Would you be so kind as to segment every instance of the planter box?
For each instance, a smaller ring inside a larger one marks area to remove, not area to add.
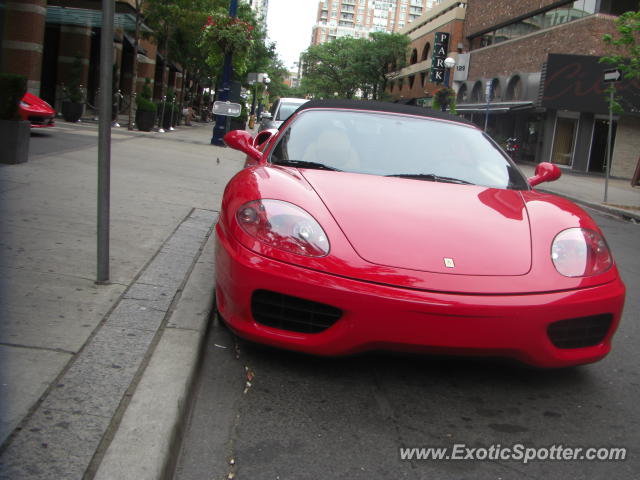
[[[61,107],[61,112],[65,121],[70,122],[75,122],[79,121],[82,116],[84,112],[85,103],[79,103],[64,101]]]
[[[0,120],[0,145],[3,145],[0,149],[0,163],[9,164],[17,164],[27,162],[28,158],[30,137],[30,122],[24,121]]]
[[[155,124],[156,116],[156,112],[149,111],[145,111],[137,110],[136,115],[135,121],[137,126],[140,131],[151,131]]]

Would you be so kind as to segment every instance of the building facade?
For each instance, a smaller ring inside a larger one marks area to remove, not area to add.
[[[344,36],[350,36],[356,38],[367,38],[370,32],[398,32],[408,24],[419,18],[426,9],[441,0],[321,0],[318,5],[317,20],[312,30],[312,36],[311,45],[317,45]]]
[[[434,92],[445,84],[452,85],[452,72],[448,71],[441,81],[436,77],[432,78],[432,73],[437,65],[447,57],[451,57],[457,60],[462,51],[464,44],[464,25],[467,9],[467,0],[443,0],[429,9],[411,24],[401,29],[400,33],[408,35],[411,41],[409,49],[408,66],[398,71],[390,71],[387,92],[394,101],[429,105]],[[446,35],[446,48],[438,52],[436,46],[441,44],[438,39]]]
[[[7,0],[0,10],[0,21],[2,36],[2,47],[0,51],[0,71],[26,75],[28,83],[28,91],[44,99],[60,112],[60,106],[64,98],[64,86],[78,79],[85,94],[86,103],[90,106],[96,105],[99,85],[99,70],[100,32],[102,24],[101,0]],[[114,88],[122,93],[124,100],[120,107],[126,108],[131,91],[141,92],[145,79],[149,79],[156,100],[171,87],[179,96],[183,86],[183,72],[181,67],[166,60],[154,43],[140,36],[138,50],[134,53],[135,11],[135,0],[116,0],[114,20]],[[134,56],[137,60],[137,85],[132,85]],[[79,78],[71,78],[77,74],[76,63],[81,63]],[[142,30],[150,31],[144,24]]]
[[[616,32],[614,20],[623,12],[638,9],[636,0],[579,0],[575,1],[539,0],[468,0],[464,33],[464,75],[454,75],[454,87],[457,92],[457,110],[480,125],[486,125],[490,134],[499,141],[515,137],[521,147],[520,159],[537,162],[550,161],[564,168],[587,172],[603,172],[607,155],[608,107],[605,97],[604,71],[611,67],[598,62],[599,58],[613,52],[602,40],[603,34]],[[640,151],[640,85],[636,82],[619,82],[618,89],[623,98],[626,114],[615,117],[612,127],[614,136],[611,175],[627,178],[632,177]]]

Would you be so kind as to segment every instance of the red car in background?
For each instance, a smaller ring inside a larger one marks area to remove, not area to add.
[[[32,128],[42,128],[55,126],[55,110],[47,102],[32,94],[27,92],[22,99],[19,106],[19,114],[22,119],[30,122]]]

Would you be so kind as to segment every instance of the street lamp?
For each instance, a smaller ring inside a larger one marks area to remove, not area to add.
[[[261,83],[266,84],[270,82],[269,77],[267,73],[258,73],[254,82],[254,92],[252,100],[251,110],[250,115],[249,128],[253,129],[255,125],[256,115],[256,101],[258,93],[258,84]]]
[[[447,57],[444,61],[444,64],[446,68],[445,76],[445,80],[444,82],[446,87],[449,88],[450,86],[450,82],[451,84],[453,79],[452,79],[450,74],[451,70],[455,67],[456,63],[455,59],[451,57]]]

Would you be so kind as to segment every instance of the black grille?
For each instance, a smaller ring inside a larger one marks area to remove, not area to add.
[[[551,341],[556,347],[564,349],[578,348],[592,346],[599,344],[605,337],[610,329],[613,318],[612,314],[603,314],[593,316],[577,318],[559,321],[553,323],[548,326],[548,335]]]
[[[332,306],[296,297],[265,290],[258,290],[253,293],[251,304],[253,317],[258,323],[275,328],[303,333],[318,333],[325,330],[337,322],[342,315],[342,311]]]
[[[47,117],[33,116],[29,116],[28,119],[29,122],[36,125],[47,125],[51,123],[52,119],[51,117]]]

